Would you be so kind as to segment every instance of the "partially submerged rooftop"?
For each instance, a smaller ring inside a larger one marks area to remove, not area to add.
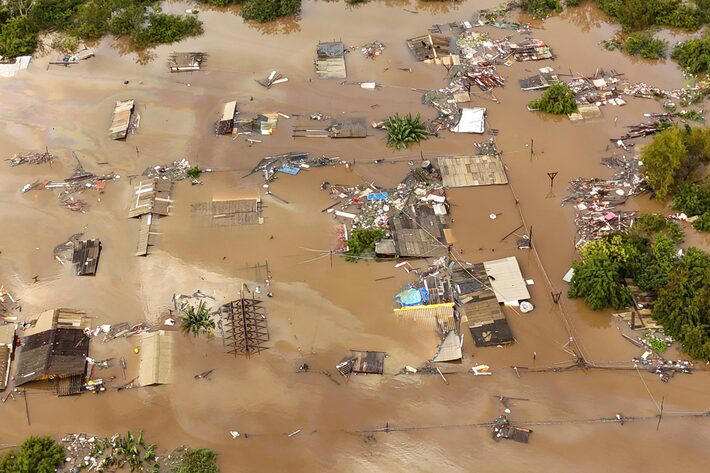
[[[138,384],[142,386],[146,386],[158,384],[169,384],[172,380],[173,358],[173,349],[174,341],[172,332],[166,332],[161,330],[144,334],[140,337],[140,354]]]
[[[315,67],[318,78],[325,79],[345,79],[347,75],[344,55],[345,49],[343,42],[320,42],[317,47],[317,56],[315,62]]]
[[[438,163],[440,170],[444,187],[449,188],[490,185],[508,184],[508,181],[504,166],[500,158],[496,156],[487,156],[465,156],[443,157],[438,158]]]
[[[15,382],[17,386],[33,381],[49,379],[63,378],[85,374],[90,338],[79,328],[55,328],[20,338],[20,344],[17,350]]]

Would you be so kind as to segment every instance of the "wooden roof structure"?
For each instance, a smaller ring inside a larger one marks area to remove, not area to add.
[[[523,277],[518,263],[516,257],[512,256],[510,257],[488,261],[483,263],[491,286],[496,296],[499,303],[516,302],[529,299],[530,295],[528,291],[526,282]]]
[[[495,156],[457,156],[453,157],[438,157],[438,163],[442,177],[444,187],[451,188],[475,186],[508,184],[508,181],[503,164],[500,158]]]
[[[452,284],[459,303],[459,309],[462,313],[462,321],[467,323],[474,342],[477,347],[495,346],[514,342],[513,335],[500,304],[497,300],[494,292],[490,287],[484,264],[479,263],[465,269],[458,269],[452,273]]]
[[[400,320],[433,327],[442,327],[448,330],[455,329],[454,305],[456,305],[453,302],[447,303],[411,306],[394,309],[394,314],[398,316]]]
[[[23,330],[23,335],[28,336],[56,328],[75,328],[82,329],[91,327],[91,319],[84,312],[68,308],[57,308],[44,311],[31,321],[32,326]]]
[[[95,275],[97,268],[102,245],[98,239],[93,239],[91,240],[86,240],[78,241],[73,250],[72,258],[72,262],[75,268],[76,274],[80,276],[87,275]]]
[[[447,253],[447,244],[441,221],[432,208],[427,206],[422,206],[415,209],[412,216],[402,213],[392,217],[389,224],[396,248],[396,255],[402,257],[415,257],[419,258],[443,256]]]
[[[15,377],[16,385],[19,386],[32,381],[68,377],[78,375],[84,375],[86,370],[86,359],[88,355],[90,339],[80,328],[56,328],[20,338],[20,344],[17,349],[16,362],[17,367]]]
[[[171,198],[172,182],[167,179],[151,178],[149,179],[141,180],[134,188],[132,193],[130,207],[128,215],[131,218],[139,217],[148,214],[153,214],[165,216],[169,215],[169,209],[172,202]]]
[[[441,34],[429,34],[412,38],[406,41],[407,45],[414,55],[417,61],[427,61],[439,59],[450,54],[450,41],[448,36]]]
[[[140,350],[139,373],[138,379],[139,385],[144,386],[159,384],[166,384],[172,381],[173,348],[174,342],[171,332],[167,332],[161,331],[146,333],[140,337]]]
[[[174,52],[168,59],[168,65],[172,73],[183,72],[191,72],[200,70],[207,56],[204,52]]]
[[[329,128],[328,130],[330,138],[363,138],[367,137],[367,122],[365,118],[359,117],[361,118],[354,118],[335,120]]]
[[[196,215],[209,220],[207,225],[214,226],[255,225],[264,223],[264,219],[262,216],[262,203],[260,198],[246,199],[215,201],[192,204],[192,212]]]
[[[317,56],[315,63],[316,75],[321,79],[345,79],[347,75],[344,54],[344,44],[341,42],[320,42],[317,47]]]
[[[109,131],[109,137],[114,140],[122,139],[126,138],[131,118],[134,108],[134,100],[127,100],[123,101],[117,101],[113,114],[112,121]]]

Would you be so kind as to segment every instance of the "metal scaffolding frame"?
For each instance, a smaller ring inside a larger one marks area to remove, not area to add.
[[[241,297],[243,298],[226,303],[219,308],[220,324],[224,345],[227,349],[227,353],[238,355],[244,355],[248,357],[253,354],[257,354],[269,347],[264,346],[270,339],[268,330],[265,307],[262,300]]]

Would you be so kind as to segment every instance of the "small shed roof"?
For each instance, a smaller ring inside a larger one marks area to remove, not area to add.
[[[174,341],[171,332],[158,331],[145,334],[140,338],[140,349],[139,384],[145,386],[157,384],[168,384],[172,379],[173,347]]]
[[[208,218],[211,226],[253,225],[263,223],[261,199],[258,198],[254,199],[248,199],[228,200],[196,203],[192,205],[192,212],[198,216]]]
[[[121,139],[126,137],[131,117],[134,107],[134,100],[127,100],[123,101],[117,101],[113,114],[112,122],[109,129],[109,137],[114,140]]]
[[[224,121],[229,120],[233,120],[235,116],[237,106],[237,102],[236,101],[232,101],[224,104],[222,120]]]
[[[77,244],[74,248],[72,258],[72,263],[74,264],[77,275],[95,275],[97,268],[102,245],[98,239],[93,239],[91,240],[85,240],[77,242]]]
[[[518,263],[516,257],[512,256],[510,257],[488,261],[483,263],[491,285],[499,303],[512,302],[522,301],[530,298],[526,283],[523,277]]]
[[[17,363],[16,382],[18,386],[31,381],[57,377],[58,378],[76,375],[81,375],[85,374],[86,360],[88,354],[90,339],[81,329],[73,328],[57,328],[21,338],[16,357]]]
[[[0,345],[0,392],[6,389],[9,378],[9,375],[11,359],[11,352],[10,348],[4,345]]]
[[[363,138],[367,137],[367,123],[365,118],[352,118],[348,119],[337,120],[333,122],[329,129],[329,136],[332,138]]]
[[[442,176],[443,185],[448,188],[503,184],[507,184],[508,181],[503,164],[500,158],[496,156],[457,156],[455,157],[442,157],[438,158],[438,162]]]

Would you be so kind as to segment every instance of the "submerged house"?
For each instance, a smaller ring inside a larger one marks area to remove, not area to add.
[[[393,238],[381,240],[377,243],[375,251],[378,256],[391,257],[420,258],[439,257],[447,254],[448,250],[446,222],[448,215],[439,216],[431,206],[420,206],[408,209],[411,215],[403,212],[392,217],[389,222],[390,232]]]
[[[325,79],[345,79],[347,75],[344,54],[345,56],[345,48],[343,42],[320,42],[317,47],[317,56],[315,62],[315,67],[318,78]]]
[[[224,104],[222,116],[220,120],[216,122],[215,127],[215,131],[217,135],[227,135],[232,134],[234,127],[234,123],[235,117],[237,113],[237,101],[231,101]]]
[[[172,73],[197,71],[201,70],[203,64],[206,58],[206,54],[202,52],[175,52],[169,57],[168,62],[169,69]]]
[[[442,34],[428,34],[421,36],[411,38],[406,41],[408,47],[415,57],[417,61],[424,62],[438,62],[450,57],[450,38]]]
[[[138,382],[142,386],[171,383],[172,378],[173,350],[174,340],[172,334],[173,333],[161,331],[147,333],[141,336],[140,341],[140,358]]]
[[[84,313],[70,309],[61,308],[42,312],[34,322],[33,326],[26,330],[19,339],[16,356],[15,385],[19,386],[33,381],[56,380],[59,395],[79,393],[86,374],[90,338],[83,332],[89,325],[89,320]]]

